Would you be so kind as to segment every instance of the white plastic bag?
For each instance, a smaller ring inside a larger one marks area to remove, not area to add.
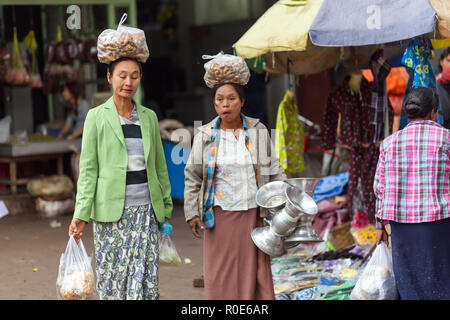
[[[181,259],[172,240],[171,240],[170,236],[166,236],[161,234],[161,237],[159,245],[159,261],[161,265],[164,265],[177,266],[181,263]]]
[[[225,54],[221,52],[215,56],[203,55],[202,59],[213,59],[204,64],[205,71],[204,80],[208,87],[212,88],[219,83],[234,83],[242,85],[246,85],[250,78],[250,71],[245,61],[242,57]]]
[[[80,239],[78,244],[72,235],[68,242],[65,252],[61,255],[57,280],[56,284],[57,292],[57,296],[59,300],[85,300],[93,297],[95,291],[95,283],[93,270],[91,264],[91,259],[87,254],[81,239]]]
[[[128,16],[125,13],[122,17],[118,27],[116,30],[112,29],[106,29],[98,36],[97,45],[97,56],[100,62],[108,64],[122,57],[128,57],[136,59],[140,62],[145,63],[149,56],[149,52],[144,31],[140,29],[131,27],[122,26]]]
[[[396,300],[398,295],[393,271],[392,256],[391,252],[384,242],[381,242],[374,251],[372,256],[366,266],[363,270],[354,288],[349,296],[350,300]]]

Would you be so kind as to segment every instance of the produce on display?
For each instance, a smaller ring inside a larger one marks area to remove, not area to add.
[[[26,49],[31,55],[31,68],[30,81],[29,86],[33,88],[41,88],[43,85],[39,71],[37,59],[37,49],[38,47],[34,32],[32,29],[23,40],[23,44]]]
[[[17,36],[17,27],[13,27],[13,36],[12,53],[11,57],[10,66],[6,75],[6,83],[16,86],[27,86],[30,81],[30,76],[28,72],[25,67]]]

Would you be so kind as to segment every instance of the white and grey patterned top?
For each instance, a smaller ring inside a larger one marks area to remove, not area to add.
[[[126,186],[125,207],[141,205],[151,204],[145,162],[144,151],[140,126],[136,107],[134,107],[130,119],[119,116],[125,140],[125,144],[128,152],[128,162],[126,180]]]

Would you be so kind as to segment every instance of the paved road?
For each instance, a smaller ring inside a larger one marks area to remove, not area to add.
[[[50,223],[53,219],[40,218],[35,214],[27,213],[16,215],[8,215],[0,220],[0,300],[10,299],[15,300],[27,300],[31,299],[44,300],[51,300],[56,299],[56,290],[55,286],[60,255],[65,249],[67,242],[67,230],[72,216],[63,216],[56,219],[62,226],[58,228],[51,228]],[[193,262],[175,267],[165,266],[160,266],[160,300],[201,300],[205,299],[203,288],[193,288],[193,279],[202,275],[202,252],[203,246],[202,241],[193,237],[184,220],[183,210],[181,206],[175,206],[172,221],[174,228],[172,238],[182,259],[188,258]],[[83,241],[89,255],[94,251],[93,242],[92,226],[88,225]]]

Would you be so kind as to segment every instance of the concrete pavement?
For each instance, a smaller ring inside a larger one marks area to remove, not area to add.
[[[55,219],[39,218],[36,213],[26,212],[15,215],[8,215],[0,220],[0,300],[51,300],[56,299],[56,281],[60,256],[67,244],[67,231],[72,216],[68,215],[56,218],[57,222],[61,223],[61,227],[52,228],[49,223]],[[160,266],[160,300],[205,300],[203,288],[193,288],[193,279],[202,276],[203,250],[203,240],[195,239],[185,222],[182,206],[176,205],[174,209],[172,223],[174,227],[172,238],[181,257],[183,264],[175,267],[167,266]],[[92,225],[87,225],[83,241],[89,256],[94,252]],[[185,257],[191,260],[190,264],[184,263]]]

